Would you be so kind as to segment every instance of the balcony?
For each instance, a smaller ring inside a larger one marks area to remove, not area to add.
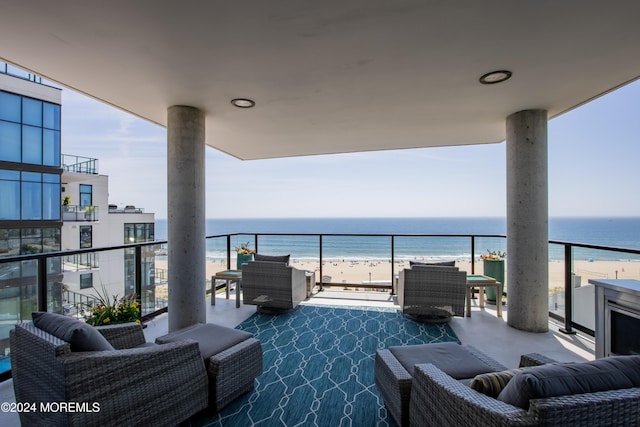
[[[90,205],[86,206],[72,205],[62,205],[62,218],[63,222],[95,222],[99,220],[99,207]]]
[[[144,209],[143,208],[139,208],[133,205],[127,205],[122,208],[118,207],[117,205],[111,204],[108,207],[108,213],[111,214],[139,214],[144,213]]]
[[[235,247],[250,240],[253,247],[271,254],[286,240],[291,251],[291,265],[316,272],[317,282],[310,297],[301,304],[308,305],[377,307],[399,309],[392,289],[396,274],[407,265],[408,260],[403,254],[403,248],[417,245],[418,239],[429,245],[443,240],[451,247],[457,247],[456,264],[470,272],[481,273],[482,264],[475,247],[503,249],[505,236],[467,235],[329,235],[234,234],[207,237],[207,278],[214,272],[235,267]],[[508,290],[502,318],[497,317],[495,304],[480,308],[476,299],[472,303],[472,317],[452,318],[450,325],[461,342],[473,345],[507,366],[517,366],[520,353],[539,352],[560,361],[578,361],[594,359],[595,345],[592,330],[583,316],[588,312],[595,313],[593,300],[586,299],[579,289],[588,289],[587,281],[591,278],[611,277],[638,278],[633,267],[640,258],[640,251],[554,241],[549,243],[551,255],[549,289],[549,331],[545,333],[522,332],[508,326]],[[34,305],[34,309],[81,315],[79,305],[90,297],[86,290],[80,290],[71,284],[65,288],[49,287],[46,279],[67,282],[59,277],[72,257],[88,254],[99,254],[105,265],[113,265],[117,260],[130,261],[121,281],[110,286],[109,293],[121,295],[134,292],[140,296],[146,339],[151,341],[168,331],[167,242],[149,242],[115,247],[29,255],[0,259],[0,267],[22,266],[26,281],[20,286],[35,286],[47,298],[23,301],[22,306]],[[205,300],[208,322],[235,327],[255,313],[255,306],[243,305],[236,309],[234,291],[227,300],[223,283],[213,283],[217,305],[212,306]],[[352,248],[353,259],[335,259],[334,248],[345,244],[345,240],[356,242],[357,248]],[[5,400],[12,400],[10,380],[0,385],[0,395],[8,396]],[[30,318],[30,311],[25,314],[17,313],[13,322]],[[317,256],[305,257],[302,248],[316,252]],[[607,255],[608,262],[598,263],[598,254]],[[212,282],[206,284],[208,294],[212,291]],[[574,273],[580,273],[580,287]],[[36,273],[46,268],[46,275]]]
[[[65,172],[78,173],[97,175],[98,173],[98,159],[91,158],[66,154],[62,154],[62,167]]]

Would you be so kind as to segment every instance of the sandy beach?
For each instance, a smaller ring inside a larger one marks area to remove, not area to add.
[[[346,261],[326,261],[323,265],[322,274],[328,282],[348,285],[353,288],[364,283],[383,284],[390,284],[392,275],[391,262],[385,261],[344,260]],[[587,285],[589,279],[640,279],[640,261],[590,261],[582,260],[574,262],[574,272],[581,285]],[[549,288],[552,289],[564,286],[564,263],[560,261],[550,261],[549,266]],[[299,269],[316,272],[316,282],[320,282],[320,267],[317,261],[291,259],[291,265]],[[208,259],[206,265],[206,272],[207,278],[211,278],[215,273],[226,269],[226,261]],[[455,265],[461,270],[471,274],[471,261],[458,260]],[[403,268],[409,268],[409,261],[395,262],[394,272],[396,276]],[[483,264],[481,260],[475,263],[475,274],[483,274]],[[156,268],[167,269],[167,260],[156,260]],[[232,260],[232,269],[236,261]],[[507,290],[509,284],[505,284]]]

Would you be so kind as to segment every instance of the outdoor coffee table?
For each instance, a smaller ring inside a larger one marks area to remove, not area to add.
[[[211,301],[211,305],[215,305],[215,282],[217,279],[226,281],[226,299],[230,299],[230,285],[232,282],[236,282],[236,308],[240,308],[240,296],[239,292],[241,283],[242,275],[242,270],[225,270],[220,272],[215,273],[212,277],[212,286]]]
[[[485,304],[483,288],[485,287],[492,286],[496,288],[496,296],[498,296],[496,305],[497,309],[497,316],[502,318],[501,289],[501,283],[492,277],[481,275],[467,275],[466,304],[466,316],[471,317],[471,300],[472,290],[475,288],[479,288],[479,307],[484,308]]]

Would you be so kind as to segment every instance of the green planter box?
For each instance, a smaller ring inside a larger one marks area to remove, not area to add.
[[[237,254],[237,269],[240,270],[242,269],[242,265],[247,263],[253,260],[253,254]]]
[[[504,283],[504,260],[484,260],[484,275],[494,278],[501,283],[500,290],[501,296],[503,291]],[[496,304],[496,293],[494,287],[486,287],[485,292],[486,298],[489,303]]]

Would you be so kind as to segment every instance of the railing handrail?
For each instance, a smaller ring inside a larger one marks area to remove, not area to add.
[[[381,234],[363,233],[275,233],[238,232],[205,236],[206,239],[219,238],[224,238],[228,236],[249,236],[247,235],[259,236],[329,236],[390,237],[446,237],[475,238],[506,238],[506,235],[494,234],[425,234],[415,233],[389,234],[385,233]],[[154,240],[156,241],[126,244],[114,246],[67,250],[34,254],[29,254],[0,257],[0,263],[34,260],[42,258],[49,258],[93,252],[101,252],[113,250],[168,244],[168,240]],[[574,247],[627,253],[640,255],[640,249],[624,248],[564,241],[550,240],[549,244],[568,245]]]
[[[45,259],[87,253],[100,252],[123,249],[135,249],[136,247],[140,247],[158,245],[167,244],[166,240],[162,241],[155,241],[125,244],[116,246],[102,247],[95,247],[89,248],[68,250],[48,252],[33,254],[13,255],[15,256],[0,257],[0,263],[17,262],[41,259]]]
[[[467,238],[471,237],[496,238],[506,238],[506,235],[494,234],[432,234],[410,233],[281,233],[249,232],[237,232],[233,233],[227,233],[219,235],[210,235],[205,238],[219,238],[229,236],[249,235],[268,236],[345,236],[368,237],[393,237],[391,236],[400,237],[462,237]]]
[[[625,248],[619,247],[612,247],[600,245],[573,242],[559,241],[550,240],[548,244],[569,245],[575,247],[600,250],[620,252],[627,253],[636,254],[640,254],[640,249]]]

